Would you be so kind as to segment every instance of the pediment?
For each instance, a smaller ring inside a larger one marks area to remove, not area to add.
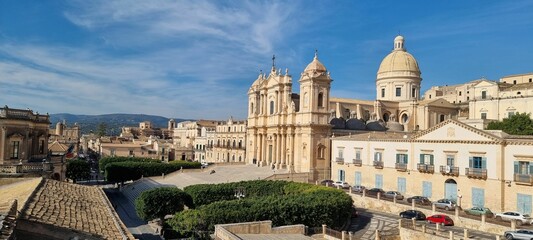
[[[470,126],[452,119],[449,119],[433,127],[419,133],[412,138],[416,140],[433,141],[467,141],[500,142],[502,139],[494,135],[489,133]]]
[[[497,83],[492,81],[483,80],[478,83],[473,86],[475,87],[487,87],[497,85]]]

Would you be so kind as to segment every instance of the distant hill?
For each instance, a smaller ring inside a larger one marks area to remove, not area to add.
[[[57,122],[65,120],[68,126],[72,126],[76,123],[81,126],[82,134],[90,133],[91,131],[95,133],[97,132],[97,128],[100,123],[106,123],[107,135],[119,135],[122,127],[129,126],[138,127],[140,122],[146,121],[150,121],[155,128],[166,128],[170,119],[165,117],[159,116],[140,114],[115,114],[93,115],[77,115],[66,113],[58,113],[56,114],[50,114],[51,127],[54,128]],[[187,121],[189,119],[181,119],[173,118],[177,122]]]

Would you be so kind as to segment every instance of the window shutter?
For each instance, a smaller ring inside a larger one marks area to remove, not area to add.
[[[420,164],[424,164],[425,163],[424,160],[424,154],[420,154]]]
[[[434,155],[430,155],[430,165],[434,165]]]
[[[408,162],[408,155],[406,154],[404,154],[405,158],[405,162],[403,163],[407,164]]]
[[[400,154],[396,154],[396,163],[399,163],[400,161]]]
[[[481,169],[486,169],[486,157],[482,157]]]
[[[519,173],[519,162],[518,161],[514,161],[514,171],[515,175],[517,173]]]
[[[338,181],[342,181],[341,178],[342,170],[338,170]]]
[[[529,172],[527,174],[533,175],[533,165],[531,162],[529,165]]]
[[[469,168],[472,168],[473,166],[473,157],[469,157]]]

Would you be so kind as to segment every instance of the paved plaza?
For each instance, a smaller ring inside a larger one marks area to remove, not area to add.
[[[279,169],[273,170],[268,167],[258,167],[254,165],[237,165],[219,166],[215,165],[204,169],[201,171],[193,171],[189,172],[186,170],[183,172],[178,171],[163,177],[151,177],[152,180],[163,185],[174,185],[180,188],[182,188],[190,185],[201,184],[222,183],[264,179],[274,174],[283,173],[287,173],[287,169]],[[212,169],[216,172],[211,173]]]

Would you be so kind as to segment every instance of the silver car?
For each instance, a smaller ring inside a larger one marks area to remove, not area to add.
[[[404,197],[400,192],[396,191],[388,191],[383,194],[383,198],[386,198],[391,199],[396,198],[396,200],[403,200],[404,198]]]
[[[436,208],[445,209],[446,211],[453,210],[456,208],[456,203],[454,200],[448,199],[441,199],[439,200],[434,202],[433,204],[434,204]]]
[[[525,240],[529,240],[533,239],[533,230],[528,230],[520,229],[522,230],[511,231],[507,231],[504,233],[505,239],[511,240],[512,239]]]
[[[357,186],[352,186],[352,191],[355,192],[362,193],[364,191],[365,187],[360,185],[355,185]]]

